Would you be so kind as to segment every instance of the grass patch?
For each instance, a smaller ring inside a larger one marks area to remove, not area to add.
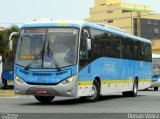
[[[6,90],[0,89],[0,97],[10,97],[17,96],[14,92],[14,90],[12,89]]]

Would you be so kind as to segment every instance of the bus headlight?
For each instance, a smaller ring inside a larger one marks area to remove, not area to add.
[[[74,75],[70,77],[61,82],[61,84],[64,84],[62,85],[68,84],[72,82],[77,79],[77,75]]]
[[[22,83],[24,82],[19,76],[15,75],[14,78],[17,82]]]

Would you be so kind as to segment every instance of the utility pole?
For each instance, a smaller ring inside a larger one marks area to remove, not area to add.
[[[132,10],[131,13],[131,34],[135,35],[134,34],[133,29],[134,26],[133,25],[133,19]]]
[[[137,36],[141,37],[141,12],[139,10],[137,13]]]

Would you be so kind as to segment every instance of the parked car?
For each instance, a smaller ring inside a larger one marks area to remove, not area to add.
[[[155,91],[158,91],[158,89],[160,86],[160,55],[156,54],[152,54],[153,70],[152,81],[152,83],[151,87],[153,87]]]
[[[160,75],[156,75],[152,76],[152,83],[151,87],[153,87],[155,91],[158,91],[158,89],[160,86]]]

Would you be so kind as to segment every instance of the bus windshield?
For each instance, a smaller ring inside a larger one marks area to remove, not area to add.
[[[17,50],[15,63],[22,66],[30,68],[60,68],[76,64],[77,58],[77,54],[78,34],[78,29],[74,28],[24,28],[26,29],[22,29],[21,32],[20,38],[18,44]]]
[[[153,60],[152,58],[153,66],[153,76],[157,76],[160,75],[160,58],[154,58]]]

